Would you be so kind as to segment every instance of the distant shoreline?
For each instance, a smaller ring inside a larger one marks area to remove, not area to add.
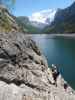
[[[75,39],[75,33],[73,34],[53,34],[54,37],[62,37],[66,38]]]
[[[45,38],[50,38],[61,37],[73,39],[75,39],[75,33],[73,34],[25,34],[28,35],[31,37],[37,37],[42,38],[43,35]]]
[[[62,36],[71,37],[75,37],[75,33],[73,34],[74,33],[70,34],[52,34],[55,36]]]

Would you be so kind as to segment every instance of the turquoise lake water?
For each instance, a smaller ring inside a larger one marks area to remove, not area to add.
[[[74,90],[75,88],[75,40],[73,39],[61,37],[58,37],[54,38],[49,35],[34,35],[33,37],[34,41],[36,41],[38,46],[39,46],[42,52],[46,57],[48,61],[49,66],[50,65],[53,64],[57,64],[55,65],[59,66],[60,71],[65,80],[73,87]]]

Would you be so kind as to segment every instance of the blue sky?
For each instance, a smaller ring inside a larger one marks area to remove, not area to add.
[[[70,5],[71,5],[74,0],[16,0],[15,9],[13,11],[14,15],[19,16],[31,16],[32,14],[33,13],[48,9],[54,9],[61,8],[65,8]]]

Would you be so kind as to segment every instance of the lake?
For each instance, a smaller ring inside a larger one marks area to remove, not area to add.
[[[32,37],[34,41],[36,41],[37,44],[40,48],[42,52],[46,57],[48,61],[49,66],[50,65],[53,64],[57,64],[55,65],[59,66],[60,71],[65,80],[70,84],[73,89],[75,89],[75,40],[73,39],[61,37],[56,37],[54,38],[53,36],[49,35],[33,35]]]

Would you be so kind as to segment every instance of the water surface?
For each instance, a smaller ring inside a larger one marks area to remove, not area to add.
[[[49,66],[50,65],[52,64],[56,64],[58,67],[59,65],[60,71],[65,80],[75,89],[75,40],[73,39],[61,37],[57,38],[59,37],[54,38],[49,35],[33,35],[33,39],[36,41],[43,53],[46,57],[48,61]]]

